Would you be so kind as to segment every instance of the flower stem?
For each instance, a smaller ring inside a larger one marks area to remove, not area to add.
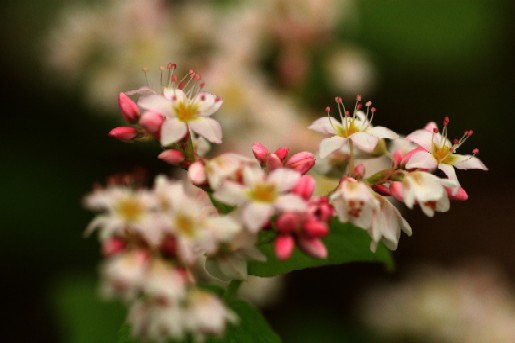
[[[349,159],[347,171],[347,175],[352,176],[354,172],[354,164],[353,145],[353,141],[349,139],[348,141],[349,145]]]
[[[242,283],[242,280],[231,280],[229,284],[225,293],[224,297],[226,301],[231,300],[235,297]]]
[[[185,153],[186,161],[192,163],[196,162],[196,157],[195,150],[194,148],[192,139],[191,134],[192,133],[188,132],[185,144],[184,153]]]

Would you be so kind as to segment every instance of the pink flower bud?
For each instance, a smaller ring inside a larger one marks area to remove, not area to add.
[[[313,154],[308,152],[301,152],[291,156],[288,160],[285,165],[287,168],[294,169],[298,171],[302,174],[304,174],[310,170],[315,164],[315,159]]]
[[[191,164],[188,170],[188,174],[189,178],[193,184],[197,185],[201,185],[205,183],[207,181],[207,177],[204,164],[200,162],[196,162],[192,164]]]
[[[275,151],[275,153],[279,158],[282,161],[286,158],[289,152],[289,148],[285,147],[281,147]]]
[[[305,252],[305,253],[315,257],[323,259],[327,258],[327,250],[322,241],[318,238],[302,238],[298,240],[299,247]]]
[[[282,162],[278,156],[274,153],[275,154],[270,154],[266,160],[266,167],[269,169],[267,170],[272,170],[283,167]]]
[[[117,127],[113,129],[108,133],[109,136],[125,142],[130,142],[135,138],[137,137],[138,133],[137,129],[133,127]]]
[[[278,259],[283,260],[284,260],[288,259],[291,255],[293,251],[294,247],[294,240],[292,236],[288,235],[278,235],[275,241],[274,247],[275,253]]]
[[[460,201],[464,201],[468,200],[468,195],[465,190],[461,187],[458,190],[458,191],[452,189],[448,187],[445,187],[449,198],[451,200]],[[454,195],[452,194],[455,192],[456,192]]]
[[[364,177],[366,170],[364,165],[360,163],[361,164],[356,165],[356,166],[354,169],[354,175],[356,179],[361,179]]]
[[[134,124],[137,123],[140,115],[139,109],[136,103],[128,96],[124,93],[120,93],[118,98],[118,102],[121,113],[125,121],[130,124]]]
[[[102,248],[102,253],[106,256],[112,256],[124,250],[126,246],[126,241],[121,238],[117,237],[113,237],[108,239],[105,243]]]
[[[329,230],[327,224],[313,218],[308,220],[304,223],[304,232],[308,237],[313,238],[320,238],[326,236],[329,232]]]
[[[281,214],[281,216],[277,219],[276,224],[277,230],[279,234],[288,234],[293,232],[297,230],[298,225],[299,217],[298,219],[298,214],[289,212],[288,212]]]
[[[403,201],[403,188],[402,183],[398,181],[393,181],[395,182],[391,182],[389,190],[390,190],[391,194],[395,199],[399,201]]]
[[[153,134],[159,133],[161,129],[161,127],[164,121],[164,117],[160,114],[156,112],[151,111],[148,111],[144,112],[140,119],[139,124],[147,131]]]
[[[314,191],[316,183],[313,177],[309,175],[303,175],[299,180],[292,190],[293,193],[296,194],[300,196],[306,200],[310,199]]]
[[[390,189],[387,187],[381,184],[377,184],[372,186],[373,190],[380,194],[381,195],[387,196],[391,196],[392,195]]]
[[[158,158],[170,164],[177,164],[183,161],[185,157],[183,153],[177,150],[173,149],[169,149],[164,151],[158,155]]]
[[[255,157],[257,159],[261,162],[264,162],[266,159],[269,153],[266,147],[265,147],[260,143],[256,143],[252,146],[252,150]]]

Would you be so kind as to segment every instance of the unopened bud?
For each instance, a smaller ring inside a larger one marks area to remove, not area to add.
[[[260,143],[254,143],[252,147],[253,155],[254,153],[255,158],[261,162],[264,162],[266,159],[269,153],[266,147]]]
[[[275,241],[274,247],[275,253],[278,259],[283,260],[284,260],[288,259],[291,255],[295,246],[293,237],[289,235],[278,235]]]
[[[313,177],[309,175],[303,175],[299,180],[292,190],[293,193],[298,195],[306,200],[310,199],[314,191],[316,183]]]
[[[138,137],[138,132],[136,128],[132,127],[117,127],[113,129],[108,133],[109,136],[125,142],[132,142],[134,138]]]
[[[297,170],[299,173],[304,174],[308,172],[315,164],[316,160],[313,154],[308,152],[301,152],[296,154],[295,154],[290,157],[285,164],[285,167]]]
[[[366,170],[364,165],[360,163],[361,164],[356,165],[356,166],[354,169],[354,175],[356,179],[361,179],[364,177]]]
[[[205,167],[203,163],[199,162],[194,162],[196,163],[191,164],[189,168],[188,169],[188,176],[192,183],[196,185],[200,185],[204,184],[207,180],[207,176],[205,171]]]
[[[176,164],[180,163],[185,160],[184,159],[185,157],[183,153],[177,150],[173,149],[169,149],[164,151],[158,155],[158,158],[170,164]]]
[[[279,147],[275,152],[275,153],[279,158],[282,161],[286,158],[289,152],[289,148],[285,147]]]
[[[140,114],[139,108],[135,102],[128,96],[124,93],[120,93],[118,99],[118,104],[122,115],[125,121],[130,124],[134,124],[138,122]]]
[[[140,119],[139,123],[141,127],[142,127],[147,131],[153,134],[157,134],[160,133],[161,127],[164,121],[164,117],[160,114],[156,112],[151,111],[148,111],[144,112]]]

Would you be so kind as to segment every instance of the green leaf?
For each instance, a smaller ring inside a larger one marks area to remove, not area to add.
[[[230,325],[227,329],[223,338],[216,338],[212,337],[206,340],[205,343],[281,343],[279,336],[275,333],[266,320],[258,310],[246,301],[237,299],[229,302],[229,306],[239,318],[238,322]],[[120,330],[118,343],[139,343],[140,341],[131,337],[129,325],[125,324]],[[187,343],[194,342],[189,338],[181,342],[169,340],[168,343]]]
[[[262,244],[257,245],[267,258],[266,262],[253,261],[249,262],[248,269],[249,274],[263,277],[267,277],[284,274],[296,270],[300,270],[319,266],[350,263],[353,262],[373,262],[385,264],[388,270],[394,269],[394,262],[390,252],[383,244],[379,245],[376,253],[372,253],[369,248],[371,240],[367,232],[360,228],[356,227],[349,223],[341,223],[335,218],[331,224],[330,234],[326,237],[323,240],[328,250],[328,255],[327,259],[318,259],[307,255],[296,249],[289,260],[283,261],[278,260],[274,252],[274,242],[270,241]]]

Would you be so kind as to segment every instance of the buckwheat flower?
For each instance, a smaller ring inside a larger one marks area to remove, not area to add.
[[[479,154],[479,149],[473,149],[473,155],[464,155],[456,154],[457,149],[473,134],[472,130],[465,131],[462,137],[451,142],[447,137],[447,127],[449,122],[449,118],[445,116],[442,134],[439,133],[435,123],[429,123],[425,129],[415,131],[406,137],[424,149],[414,153],[406,164],[406,168],[411,169],[417,168],[429,170],[438,168],[447,175],[449,179],[458,180],[454,168],[461,169],[478,169],[487,170],[487,168],[475,155]]]
[[[238,154],[226,153],[218,156],[205,162],[205,171],[207,179],[211,188],[215,190],[218,189],[224,180],[228,180],[238,182],[240,181],[243,169],[248,168],[258,169],[259,165],[257,161]]]
[[[330,200],[334,207],[336,214],[341,222],[350,222],[359,227],[367,229],[372,225],[373,213],[379,208],[380,204],[371,188],[366,184],[349,177],[344,177],[335,192],[331,193]]]
[[[213,143],[222,143],[222,130],[220,124],[210,116],[219,109],[223,101],[217,96],[206,92],[200,91],[201,87],[199,83],[200,77],[196,72],[191,71],[185,78],[189,78],[188,83],[171,81],[170,87],[164,88],[163,95],[150,95],[142,97],[138,100],[138,105],[145,109],[160,113],[166,118],[161,127],[161,132],[160,139],[163,146],[178,142],[191,130]],[[185,88],[190,82],[194,84],[188,89]]]
[[[296,185],[302,175],[298,172],[290,169],[275,169],[267,176],[262,169],[245,168],[243,171],[243,184],[227,180],[214,193],[215,198],[230,205],[238,206],[242,206],[242,220],[246,227],[252,232],[257,232],[274,214],[277,210],[284,211],[304,211],[306,207],[305,203],[299,196],[287,193]]]
[[[103,212],[102,214],[93,219],[86,229],[86,236],[98,228],[100,231],[100,239],[104,240],[116,234],[123,234],[123,230],[127,228],[134,231],[144,234],[151,231],[155,220],[154,216],[155,200],[153,196],[149,191],[143,190],[134,190],[121,186],[113,186],[108,188],[95,190],[89,195],[85,197],[84,202],[85,206],[90,210]]]
[[[399,200],[404,202],[408,208],[412,209],[414,205],[418,203],[425,214],[430,217],[434,216],[434,212],[445,212],[449,210],[450,204],[447,189],[451,189],[451,194],[456,194],[459,190],[459,184],[456,180],[442,179],[432,174],[422,171],[406,172],[402,181],[395,181],[391,183],[390,188],[391,194]]]
[[[207,334],[208,335],[212,335],[221,336],[229,322],[236,323],[238,320],[237,316],[227,308],[219,298],[212,294],[204,291],[195,290],[190,292],[184,315],[185,326],[191,331],[196,342],[203,342]]]
[[[388,138],[393,139],[399,137],[396,133],[384,127],[372,127],[371,123],[376,109],[372,107],[370,101],[366,103],[367,112],[360,111],[361,103],[359,102],[360,96],[359,97],[352,115],[346,110],[340,97],[336,97],[336,101],[341,122],[330,116],[330,108],[326,107],[327,116],[318,119],[308,127],[312,130],[326,134],[332,135],[332,137],[323,139],[320,144],[319,151],[320,157],[324,158],[346,146],[350,141],[359,149],[368,153],[372,153],[382,138]]]
[[[149,295],[172,302],[176,303],[186,295],[186,279],[184,273],[182,273],[170,263],[160,259],[154,259],[151,263],[146,273],[142,287],[142,289],[145,293],[145,295]]]

